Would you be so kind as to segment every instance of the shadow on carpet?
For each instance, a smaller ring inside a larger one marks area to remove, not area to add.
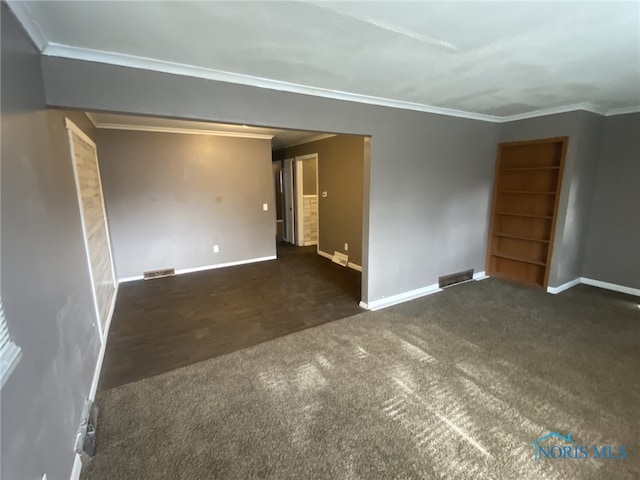
[[[100,393],[96,399],[100,410],[97,455],[82,471],[83,479],[386,479],[579,479],[640,478],[639,435],[640,309],[636,298],[581,285],[556,296],[492,279],[455,286],[440,293],[377,312],[368,312],[280,338],[260,345]],[[588,447],[589,458],[546,458],[543,453],[556,447]],[[612,455],[626,446],[626,459],[594,458],[592,447],[611,446]],[[551,432],[570,437],[575,445],[556,437],[541,441],[541,458],[534,462],[534,440]]]

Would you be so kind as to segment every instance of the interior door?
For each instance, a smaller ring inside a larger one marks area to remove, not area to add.
[[[283,198],[285,211],[284,214],[285,225],[284,234],[284,240],[292,244],[295,244],[295,225],[294,221],[295,215],[294,176],[293,178],[294,160],[293,158],[291,159],[285,159],[284,164],[284,200]]]

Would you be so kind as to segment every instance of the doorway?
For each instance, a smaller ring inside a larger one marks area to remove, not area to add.
[[[296,239],[296,245],[301,246],[318,246],[319,231],[318,226],[319,221],[318,194],[318,156],[316,153],[307,155],[295,157],[295,184],[294,193],[296,206],[295,211]]]
[[[284,240],[290,244],[295,245],[295,226],[294,221],[295,217],[294,184],[294,158],[284,159],[283,180],[283,189],[284,197],[283,201],[284,205],[284,218],[285,222],[284,233]]]

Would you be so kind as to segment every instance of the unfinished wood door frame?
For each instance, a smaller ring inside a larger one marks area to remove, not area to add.
[[[551,268],[551,263],[553,256],[556,228],[558,217],[559,204],[562,190],[564,167],[569,138],[565,136],[540,139],[509,142],[500,143],[497,147],[497,154],[495,166],[493,191],[487,248],[485,269],[488,275],[501,276],[491,269],[491,260],[493,252],[493,244],[497,232],[494,232],[496,215],[496,208],[499,193],[498,188],[498,182],[501,171],[501,167],[503,150],[510,147],[524,146],[546,144],[560,144],[561,148],[554,202],[546,257],[544,278],[542,288],[546,290],[548,286],[548,281]]]
[[[318,239],[316,244],[319,251],[319,238],[320,234],[319,227],[319,186],[318,153],[309,154],[295,157],[295,189],[296,207],[295,211],[296,235],[296,245],[301,246],[305,246],[304,238],[303,217],[304,213],[303,202],[303,182],[304,175],[302,162],[307,161],[314,161],[316,169],[316,186],[317,214],[316,216]]]
[[[92,288],[92,292],[101,342],[105,342],[112,310],[115,304],[115,297],[117,290],[117,281],[110,237],[109,232],[109,228],[102,188],[102,184],[97,153],[97,147],[94,141],[88,136],[68,118],[65,118],[65,126],[67,130],[78,204],[79,209],[86,255],[89,271],[89,275]],[[110,311],[104,319],[100,307],[96,285],[95,274],[92,264],[92,256],[89,241],[86,214],[84,207],[81,187],[76,156],[76,148],[74,142],[74,134],[93,149],[96,166],[97,181],[101,205],[102,216],[104,221],[108,256],[112,283],[113,287],[112,300]]]

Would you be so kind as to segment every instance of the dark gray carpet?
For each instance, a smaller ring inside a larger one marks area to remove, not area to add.
[[[455,286],[431,296],[377,312],[369,312],[290,335],[257,346],[99,393],[98,453],[83,473],[84,479],[421,479],[549,479],[640,478],[639,435],[640,309],[636,298],[581,285],[557,296],[492,279]],[[627,446],[627,459],[542,459],[535,463],[530,442],[552,430],[564,435],[570,432],[578,445]]]

